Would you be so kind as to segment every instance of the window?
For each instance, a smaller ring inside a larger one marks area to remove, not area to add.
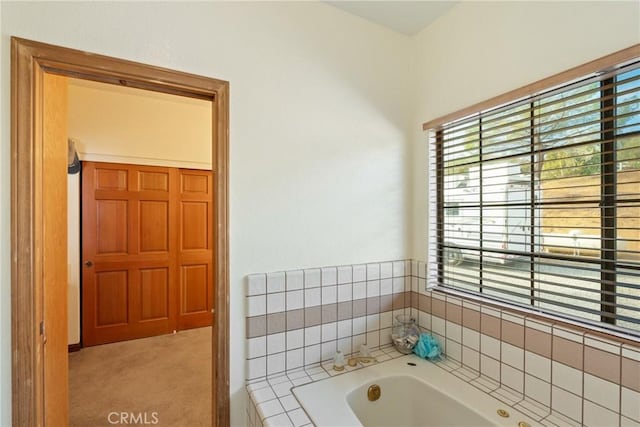
[[[640,331],[640,62],[636,61],[601,72],[501,107],[477,112],[464,118],[439,125],[432,130],[430,139],[431,225],[430,253],[435,255],[432,274],[438,286],[478,295],[638,335]]]

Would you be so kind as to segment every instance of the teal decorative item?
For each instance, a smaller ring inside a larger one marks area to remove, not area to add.
[[[441,354],[441,349],[439,344],[437,340],[431,335],[424,333],[420,334],[420,335],[417,343],[413,349],[413,352],[420,357],[426,359],[431,359],[438,358]]]

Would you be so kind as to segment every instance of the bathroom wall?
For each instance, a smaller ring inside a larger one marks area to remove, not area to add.
[[[414,46],[414,69],[416,73],[416,84],[413,93],[413,151],[412,162],[414,190],[412,225],[414,239],[412,257],[419,260],[426,260],[426,242],[427,171],[426,138],[421,129],[421,124],[561,72],[640,42],[640,3],[635,1],[556,1],[480,2],[466,1],[458,4],[412,39]]]
[[[640,425],[640,346],[636,343],[528,312],[519,311],[426,288],[426,263],[400,259],[388,262],[326,267],[251,275],[247,277],[247,378],[254,382],[287,371],[331,360],[338,349],[347,355],[358,352],[360,344],[365,343],[373,350],[391,344],[390,337],[394,315],[410,314],[424,331],[432,333],[440,343],[447,361],[441,366],[474,386],[521,411],[544,425],[579,426]],[[270,404],[267,416],[275,417],[287,408],[275,398]]]
[[[245,340],[245,276],[250,273],[408,257],[411,239],[407,219],[410,203],[408,127],[410,106],[406,102],[412,82],[405,77],[411,51],[408,38],[319,2],[0,2],[2,12],[0,106],[0,221],[0,316],[0,401],[3,409],[0,425],[10,425],[11,380],[10,323],[10,168],[10,39],[12,35],[222,79],[230,81],[230,260],[230,313],[233,330],[230,360],[232,425],[244,424]]]
[[[559,425],[611,426],[616,425],[630,426],[640,424],[640,347],[637,342],[628,341],[536,315],[419,288],[419,292],[413,294],[412,314],[417,317],[421,327],[430,332],[439,340],[455,374],[536,419]]]
[[[332,359],[338,349],[347,355],[359,350],[361,344],[367,344],[371,350],[391,343],[390,336],[394,315],[409,313],[411,302],[411,265],[409,261],[400,260],[386,262],[328,267],[250,275],[247,279],[247,379],[251,380]]]

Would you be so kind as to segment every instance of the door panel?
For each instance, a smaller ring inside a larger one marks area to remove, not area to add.
[[[83,344],[91,345],[168,333],[175,330],[211,325],[213,301],[212,218],[211,171],[184,171],[173,168],[86,162],[83,166],[83,283]]]
[[[211,325],[213,318],[212,312],[213,304],[213,241],[212,202],[213,198],[212,189],[212,174],[206,171],[180,170],[180,193],[179,197],[180,209],[180,235],[179,244],[180,292],[179,296],[180,300],[178,323],[180,329],[184,329]]]

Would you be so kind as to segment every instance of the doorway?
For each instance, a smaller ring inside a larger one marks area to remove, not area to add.
[[[50,226],[66,214],[65,210],[45,209],[55,190],[45,178],[52,165],[47,154],[48,146],[43,136],[46,108],[43,104],[43,81],[50,76],[67,76],[208,100],[212,101],[212,162],[214,179],[212,220],[215,228],[213,278],[215,285],[212,337],[212,424],[218,426],[229,425],[229,403],[228,208],[228,82],[12,37],[12,221],[12,382],[12,412],[14,425],[57,425],[65,421],[66,411],[53,411],[54,406],[64,404],[59,400],[54,403],[51,398],[59,394],[59,383],[66,380],[67,372],[58,365],[46,365],[63,351],[66,357],[66,346],[52,348],[50,342],[66,341],[66,328],[47,302],[50,294],[66,287],[66,283],[56,283],[49,274],[53,271],[49,255],[57,250],[66,253],[66,242],[61,241],[56,249],[56,231]],[[52,376],[53,367],[62,372]]]

